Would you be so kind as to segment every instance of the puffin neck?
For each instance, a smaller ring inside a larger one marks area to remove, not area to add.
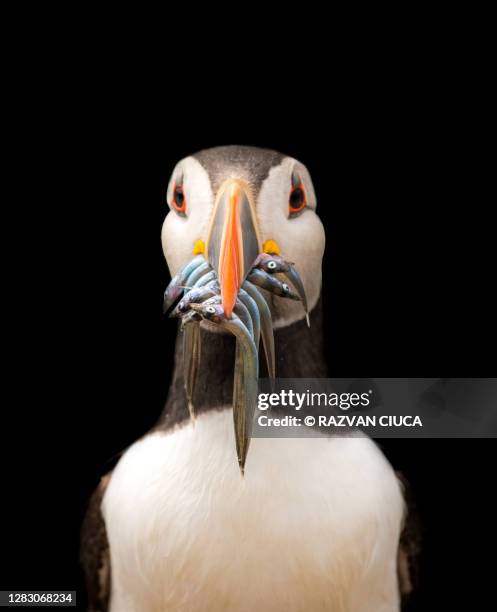
[[[305,318],[287,327],[275,330],[276,376],[280,378],[320,378],[328,376],[324,356],[322,320],[322,301],[320,297],[315,307],[310,314],[311,327],[308,328]],[[201,362],[195,386],[194,400],[195,412],[198,414],[212,410],[220,410],[231,406],[233,390],[233,375],[235,356],[235,337],[227,333],[214,333],[201,329]],[[183,363],[183,334],[178,330],[176,341],[173,375],[166,404],[157,425],[157,429],[168,429],[189,419],[188,407],[184,388]],[[259,352],[260,372],[261,378],[266,376],[266,367],[264,361],[262,346]]]

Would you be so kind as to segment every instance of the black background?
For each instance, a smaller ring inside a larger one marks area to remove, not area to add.
[[[382,104],[360,101],[337,108],[303,108],[300,99],[254,92],[243,109],[237,106],[240,97],[218,96],[211,108],[204,101],[217,90],[207,88],[187,106],[180,86],[161,94],[126,78],[116,89],[105,74],[89,89],[76,86],[57,95],[49,109],[39,110],[20,144],[26,159],[14,197],[16,221],[3,230],[16,229],[16,240],[6,261],[13,286],[9,299],[19,322],[4,321],[14,340],[8,356],[13,393],[3,398],[7,423],[2,433],[1,589],[76,589],[82,602],[84,590],[78,563],[79,531],[86,503],[100,476],[113,466],[121,451],[154,424],[164,404],[171,370],[175,324],[161,316],[162,295],[169,278],[160,243],[167,181],[176,161],[198,149],[221,144],[247,144],[274,148],[302,160],[309,168],[318,195],[318,211],[328,234],[323,273],[327,355],[331,375],[376,377],[495,376],[495,313],[491,298],[494,280],[495,242],[484,181],[491,166],[477,140],[478,127],[473,120],[463,124],[459,111],[444,101],[406,107],[403,100],[389,98]],[[444,609],[466,601],[483,610],[490,568],[483,554],[495,551],[492,496],[495,444],[492,440],[392,440],[381,444],[390,461],[412,482],[420,511],[424,539],[420,585],[409,610]]]

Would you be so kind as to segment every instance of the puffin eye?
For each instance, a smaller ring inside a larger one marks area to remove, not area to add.
[[[206,312],[209,314],[215,314],[216,310],[214,306],[209,306],[206,308]]]
[[[181,215],[186,215],[186,200],[183,189],[182,185],[176,184],[176,182],[173,186],[172,194],[172,206],[177,213]]]
[[[300,180],[298,184],[294,185],[290,193],[289,200],[289,213],[290,217],[294,216],[300,213],[305,208],[307,204],[305,191],[303,186]]]
[[[277,265],[277,263],[273,260],[272,260],[268,262],[267,267],[272,270],[276,269]]]

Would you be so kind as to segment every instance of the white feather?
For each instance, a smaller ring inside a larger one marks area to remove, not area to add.
[[[372,441],[366,438],[253,439],[247,462],[245,478],[241,478],[236,459],[231,410],[202,414],[195,422],[170,431],[151,434],[134,444],[125,454],[114,471],[102,505],[111,549],[112,581],[111,612],[213,611],[252,612],[275,611],[391,612],[399,610],[396,568],[397,550],[403,512],[403,498],[392,468]]]
[[[176,180],[178,175],[183,176],[183,185],[187,212],[186,216],[181,216],[173,210],[169,211],[164,221],[161,234],[163,250],[171,275],[176,274],[180,268],[193,258],[193,249],[196,241],[200,239],[206,240],[207,231],[214,204],[214,199],[208,174],[199,162],[193,157],[189,157],[182,160],[176,165],[168,185],[167,196],[168,204],[172,199],[172,185]]]
[[[293,263],[303,282],[307,298],[309,311],[313,310],[321,294],[321,266],[325,245],[325,234],[323,226],[315,211],[316,207],[316,199],[311,179],[306,167],[295,159],[287,157],[277,166],[272,168],[262,186],[257,200],[257,215],[263,240],[272,239],[278,243],[283,257]],[[276,298],[272,302],[273,327],[278,330],[306,317],[301,303],[286,299]],[[295,170],[303,181],[307,199],[307,208],[296,218],[288,218],[288,199],[292,173]]]

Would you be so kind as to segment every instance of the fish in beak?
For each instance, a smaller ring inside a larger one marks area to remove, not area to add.
[[[307,313],[307,303],[302,281],[291,264],[278,255],[279,247],[273,239],[262,244],[258,226],[253,195],[249,184],[242,179],[231,178],[222,183],[217,193],[205,243],[199,238],[195,244],[194,257],[172,280],[166,291],[164,302],[166,311],[186,291],[171,315],[181,317],[181,327],[184,331],[185,391],[191,418],[194,418],[193,398],[196,375],[201,363],[200,348],[200,320],[204,319],[218,325],[236,337],[233,397],[233,412],[236,447],[240,469],[243,475],[249,445],[257,397],[259,334],[263,342],[269,378],[275,380],[275,351],[271,311],[260,288],[279,297],[301,300]],[[275,277],[278,273],[286,275],[295,288],[296,293],[284,282]]]

